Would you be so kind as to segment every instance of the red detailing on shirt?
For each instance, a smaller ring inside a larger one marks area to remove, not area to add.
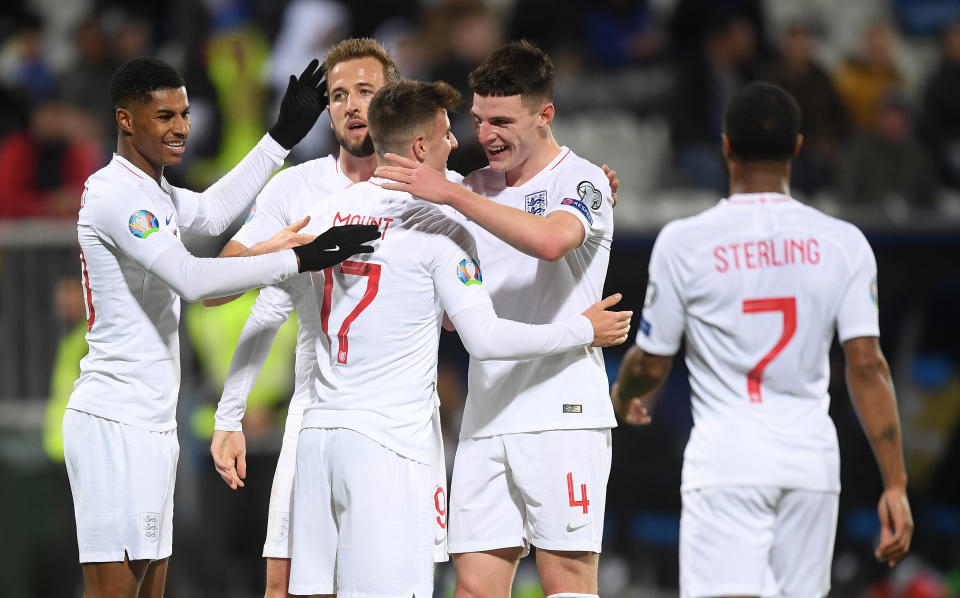
[[[756,197],[740,197],[733,199],[728,199],[729,203],[741,205],[760,203],[762,204],[767,203],[779,203],[791,201],[789,197],[779,195],[770,197],[763,195]]]
[[[87,316],[88,332],[92,331],[92,328],[95,321],[95,310],[92,301],[92,293],[87,266],[82,248],[80,251],[80,256],[82,267],[82,272],[83,284],[86,291],[85,295],[88,317]]]
[[[716,271],[723,273],[731,269],[754,269],[770,267],[780,267],[790,265],[817,265],[820,261],[819,243],[815,237],[806,239],[791,239],[748,241],[716,246],[713,250]]]
[[[122,162],[118,160],[117,163],[127,170],[132,174],[138,178],[143,179],[143,177],[127,166]]]
[[[549,170],[553,170],[554,169],[570,154],[571,150],[569,148],[566,153],[562,156],[558,162],[552,166]]]
[[[373,224],[381,228],[381,238],[385,239],[386,233],[389,226],[393,219],[388,217],[378,217],[366,215],[342,214],[338,211],[334,217],[333,222],[333,226],[352,224]]]

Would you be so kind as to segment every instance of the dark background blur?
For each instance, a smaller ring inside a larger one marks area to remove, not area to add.
[[[831,412],[840,438],[843,489],[833,572],[833,597],[932,598],[960,595],[960,343],[960,0],[366,0],[171,0],[165,3],[94,0],[6,0],[0,12],[0,597],[80,596],[80,579],[72,509],[59,440],[59,420],[87,346],[74,222],[84,179],[107,162],[116,143],[107,83],[117,64],[138,55],[158,56],[177,66],[187,82],[193,118],[185,163],[165,172],[173,183],[203,189],[240,159],[272,123],[286,78],[345,36],[374,36],[388,47],[406,77],[446,80],[466,92],[467,73],[503,41],[527,37],[549,51],[557,67],[555,137],[584,157],[614,167],[622,180],[607,290],[623,292],[626,305],[637,310],[643,298],[650,247],[663,222],[708,208],[726,193],[726,177],[719,150],[721,109],[737,87],[756,79],[776,82],[795,94],[804,112],[805,147],[794,165],[792,187],[795,197],[860,225],[878,254],[883,344],[897,384],[916,527],[912,555],[891,572],[871,559],[878,531],[876,503],[881,487],[876,465],[845,392],[841,354],[834,350]],[[285,330],[253,395],[245,424],[250,454],[247,488],[233,493],[219,480],[208,455],[212,416],[229,359],[252,298],[226,308],[184,307],[182,338],[184,371],[180,407],[181,472],[177,487],[174,551],[166,592],[171,598],[262,596],[266,505],[292,381],[293,323]],[[676,596],[680,463],[691,420],[684,367],[679,359],[651,427],[616,429],[600,577],[602,596]],[[455,335],[445,334],[441,346],[440,388],[451,466],[465,387],[465,355]],[[460,145],[449,165],[463,173],[485,164],[472,131],[468,104],[453,122]],[[335,145],[324,118],[291,156],[294,163],[327,154]],[[527,561],[519,571],[515,596],[540,596],[534,572]],[[447,565],[437,572],[437,595],[449,595],[453,573]],[[190,245],[200,255],[215,255],[220,245],[208,241]],[[605,352],[612,377],[624,348]]]

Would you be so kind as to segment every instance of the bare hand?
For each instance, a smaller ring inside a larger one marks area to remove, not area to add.
[[[234,490],[245,485],[242,480],[246,477],[245,451],[245,439],[243,431],[234,431],[214,430],[210,449],[216,469],[224,481]]]
[[[244,255],[257,255],[270,253],[303,245],[309,243],[315,239],[317,235],[302,234],[298,232],[307,225],[310,220],[309,214],[302,219],[293,223],[282,229],[272,237],[266,241],[254,245],[249,251],[244,253]]]
[[[434,203],[443,204],[447,203],[444,189],[446,185],[456,185],[446,179],[444,174],[426,165],[405,157],[390,153],[388,153],[383,157],[391,165],[385,166],[380,166],[374,171],[374,176],[385,178],[395,182],[382,184],[383,188],[407,192],[414,196]]]
[[[646,408],[639,397],[633,397],[625,401],[619,396],[619,388],[617,383],[614,383],[611,392],[611,398],[616,412],[624,422],[633,425],[646,425],[650,424],[652,420]]]
[[[881,540],[875,552],[877,560],[887,562],[888,566],[893,567],[909,551],[914,525],[910,507],[905,488],[901,486],[893,486],[884,491],[879,501],[878,508],[878,513],[881,525]]]
[[[622,294],[616,293],[587,308],[583,314],[592,322],[594,330],[594,340],[591,346],[602,347],[623,344],[627,339],[633,311],[624,311],[614,312],[605,310],[615,305],[622,299]]]
[[[616,176],[616,172],[610,168],[604,163],[601,168],[607,177],[612,193],[613,207],[616,207],[618,201],[618,197],[617,193],[619,185],[619,180]]]

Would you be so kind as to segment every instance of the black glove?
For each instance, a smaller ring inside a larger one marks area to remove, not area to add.
[[[378,226],[374,225],[345,225],[330,228],[308,244],[292,248],[299,259],[299,272],[322,270],[337,264],[358,253],[372,253],[375,248],[363,244],[379,238],[380,234]]]
[[[325,94],[325,74],[317,59],[313,59],[298,79],[291,74],[288,86],[282,100],[276,123],[269,131],[270,135],[288,151],[309,132],[328,103],[328,98]]]

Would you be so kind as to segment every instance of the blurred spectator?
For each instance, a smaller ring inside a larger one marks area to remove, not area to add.
[[[85,113],[54,100],[50,100],[37,105],[30,116],[28,127],[9,134],[0,140],[0,219],[9,218],[50,216],[76,218],[85,179],[101,166],[102,144],[97,128]]]
[[[648,60],[659,55],[666,42],[665,36],[651,11],[647,0],[604,0],[600,2],[590,3],[590,7],[585,16],[586,34],[586,44],[596,64],[604,68],[616,68]]]
[[[110,105],[109,84],[113,72],[119,64],[114,57],[110,43],[105,34],[98,18],[89,17],[80,24],[75,35],[77,51],[76,61],[62,76],[59,81],[60,95],[73,105],[81,108],[91,115],[96,115],[95,121],[101,127],[101,138],[105,141],[112,140],[116,135],[115,115]]]
[[[481,1],[448,2],[426,18],[428,35],[432,45],[431,53],[438,61],[427,78],[431,80],[443,80],[455,87],[462,95],[464,103],[455,115],[451,115],[452,130],[459,143],[458,149],[450,154],[448,167],[464,174],[487,165],[487,160],[481,149],[473,127],[473,118],[470,112],[473,96],[468,80],[469,73],[503,43],[503,32],[501,23]]]
[[[902,78],[894,59],[895,32],[888,22],[876,19],[868,24],[862,34],[858,54],[844,61],[835,74],[835,84],[856,126],[863,130],[871,130],[878,122],[877,113],[889,91],[901,83]]]
[[[723,111],[733,93],[741,86],[751,80],[756,47],[756,35],[751,21],[741,18],[714,21],[699,55],[681,59],[678,65],[678,82],[669,106],[671,132],[676,161],[687,184],[725,194],[727,190],[726,172],[720,149],[721,124]]]
[[[923,98],[923,110],[919,127],[920,135],[932,151],[944,183],[960,189],[960,100],[960,21],[954,21],[944,27],[941,43],[941,61],[926,86]]]
[[[79,277],[74,274],[60,279],[54,287],[54,309],[56,318],[65,332],[58,344],[56,356],[53,363],[50,385],[50,395],[47,404],[43,439],[45,451],[51,460],[62,463],[64,459],[63,451],[62,422],[68,400],[73,390],[74,385],[80,374],[79,361],[89,352],[85,336],[88,330],[86,311],[83,295],[84,288]]]
[[[784,32],[781,42],[779,59],[766,67],[760,78],[781,86],[795,97],[802,111],[802,130],[804,142],[800,155],[792,162],[791,188],[806,194],[813,194],[834,184],[834,168],[841,147],[849,131],[850,126],[845,107],[828,74],[815,59],[817,38],[814,31],[808,23],[798,21],[789,25]]]
[[[269,61],[268,79],[274,98],[272,114],[276,114],[279,108],[279,102],[286,88],[290,74],[298,74],[312,58],[323,59],[329,48],[335,43],[348,36],[351,30],[350,14],[342,3],[331,0],[292,0],[287,6]],[[325,112],[308,135],[293,148],[292,155],[297,162],[316,159],[334,148],[328,116]]]
[[[698,53],[716,31],[719,22],[740,21],[746,23],[754,35],[755,43],[759,44],[758,56],[766,56],[766,25],[761,0],[679,0],[676,4],[669,22],[668,29],[671,43],[676,54]]]
[[[937,183],[932,161],[913,133],[913,123],[905,98],[897,93],[890,93],[880,105],[871,128],[856,135],[841,155],[840,188],[843,199],[849,206],[873,209],[881,206],[893,220],[906,213],[904,208],[932,206],[937,192]]]
[[[44,55],[42,39],[43,33],[43,24],[39,18],[30,14],[21,14],[14,31],[0,46],[0,78],[7,86],[25,90],[31,102],[38,102],[48,97],[54,88],[54,77]]]

